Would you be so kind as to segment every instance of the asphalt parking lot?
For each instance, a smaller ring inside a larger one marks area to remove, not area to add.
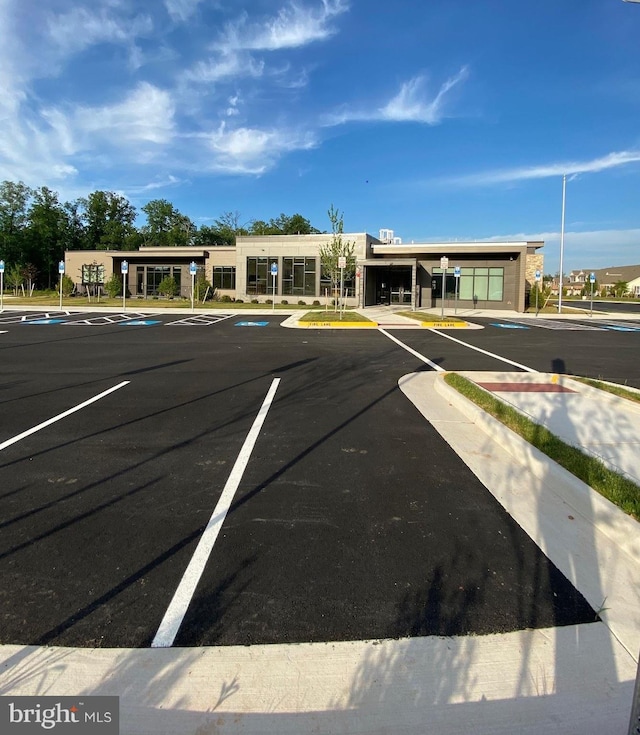
[[[221,314],[204,322],[170,315],[67,315],[54,312],[41,315],[0,314],[0,454],[1,598],[0,642],[73,646],[144,647],[153,645],[211,521],[218,530],[169,645],[184,646],[355,640],[430,635],[482,634],[594,621],[596,613],[518,526],[397,388],[400,376],[430,367],[378,330],[329,331],[280,328],[281,316],[240,317]],[[500,370],[511,361],[530,369],[589,375],[640,387],[637,332],[584,330],[506,329],[478,319],[485,328],[446,334],[425,330],[398,331],[397,338],[444,370]],[[223,518],[218,508],[225,493],[231,493]]]

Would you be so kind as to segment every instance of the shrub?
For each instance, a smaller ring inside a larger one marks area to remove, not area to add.
[[[306,302],[303,300],[298,300],[298,305],[302,306],[306,306]]]
[[[104,289],[107,294],[110,298],[115,298],[122,294],[122,277],[114,273],[108,281],[104,285]]]
[[[71,296],[73,292],[75,287],[72,279],[67,275],[63,275],[62,280],[62,293],[64,297]]]
[[[282,299],[280,303],[283,305],[288,305],[288,300],[284,299]]]
[[[258,299],[256,298],[253,299],[252,298],[250,303],[254,304],[258,304],[260,303]]]
[[[220,297],[220,301],[225,303],[229,303],[233,302],[233,298],[227,294],[225,294]]]
[[[273,304],[273,300],[271,299],[266,299],[265,302],[267,304]]]
[[[321,306],[321,304],[319,300],[314,300],[312,304],[314,306]]]
[[[163,278],[158,287],[158,291],[160,295],[169,297],[173,297],[178,295],[178,286],[176,281],[173,277],[167,276]]]

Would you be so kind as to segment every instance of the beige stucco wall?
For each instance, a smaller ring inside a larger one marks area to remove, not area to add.
[[[321,247],[331,242],[332,235],[328,233],[315,235],[298,235],[238,237],[236,243],[236,296],[245,300],[256,298],[264,300],[270,296],[247,295],[247,257],[265,257],[278,262],[278,274],[282,273],[282,258],[300,256],[317,258],[316,273],[317,273],[315,298],[320,298],[320,271],[319,252]],[[377,240],[366,233],[343,233],[342,240],[354,244],[354,254],[357,261],[365,259],[370,251],[370,245]],[[281,279],[277,278],[276,297],[281,295]],[[352,301],[356,303],[357,298]]]
[[[121,251],[66,251],[64,259],[65,265],[65,273],[74,283],[79,291],[82,281],[82,266],[90,264],[103,265],[105,272],[105,280],[108,280],[113,273],[113,255],[122,256]]]

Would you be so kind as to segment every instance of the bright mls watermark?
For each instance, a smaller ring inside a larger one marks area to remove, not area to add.
[[[87,696],[75,698],[69,697],[37,696],[21,696],[17,697],[3,696],[0,700],[0,732],[9,735],[13,734],[30,735],[52,730],[56,735],[65,735],[70,732],[79,735],[119,735],[119,698],[115,696]]]

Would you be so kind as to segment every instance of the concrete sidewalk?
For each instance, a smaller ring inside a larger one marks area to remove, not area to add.
[[[377,735],[473,733],[477,735],[579,735],[626,735],[640,643],[640,527],[637,523],[447,386],[441,373],[419,372],[402,377],[399,388],[598,612],[601,622],[496,635],[311,644],[185,649],[73,649],[8,646],[0,647],[0,695],[31,695],[82,696],[95,694],[120,696],[120,733],[135,735],[275,734],[290,735],[353,733]],[[469,376],[536,419],[632,474],[638,469],[630,460],[640,438],[640,413],[636,407],[558,376],[524,373],[474,373]],[[530,389],[530,385],[563,386],[577,392]],[[606,414],[598,433],[585,430]]]

